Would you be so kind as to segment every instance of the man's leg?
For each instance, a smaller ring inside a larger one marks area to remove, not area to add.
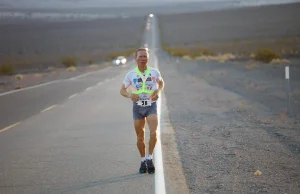
[[[158,119],[156,114],[152,114],[147,117],[147,121],[149,128],[150,132],[149,149],[149,155],[152,155],[154,151],[155,146],[157,141],[157,133]]]
[[[141,158],[141,165],[139,171],[141,173],[146,173],[147,171],[147,163],[145,155],[146,157],[146,152],[145,137],[145,117],[144,119],[134,120],[134,124],[136,132],[137,138],[137,145]]]
[[[158,121],[157,114],[151,114],[147,117],[147,121],[149,128],[150,132],[149,149],[149,156],[147,157],[147,161],[148,173],[150,174],[155,173],[155,166],[154,166],[152,158],[154,150],[157,140],[157,131]]]
[[[137,146],[141,157],[145,157],[146,152],[145,137],[145,117],[144,119],[136,120],[134,120],[134,125],[137,137]]]

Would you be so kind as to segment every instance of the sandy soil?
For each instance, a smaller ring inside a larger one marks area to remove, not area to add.
[[[175,58],[164,52],[159,52],[159,67],[166,83],[165,91],[170,122],[175,133],[180,158],[190,193],[229,193],[265,193],[280,194],[285,193],[294,194],[299,193],[300,185],[300,71],[298,58],[290,58],[291,114],[287,114],[286,88],[284,76],[284,64],[280,65],[261,64],[256,62],[244,61],[230,61],[223,63],[200,60],[188,60]],[[299,15],[300,4],[273,6],[240,9],[232,11],[215,11],[211,12],[166,16],[160,15],[159,19],[162,35],[161,39],[166,44],[178,46],[184,45],[189,46],[196,42],[203,44],[217,44],[235,41],[264,40],[268,37],[273,38],[267,46],[272,44],[281,36],[296,36],[300,34]],[[259,171],[260,175],[255,173]]]
[[[30,21],[1,23],[0,40],[0,65],[5,64],[12,64],[16,69],[16,75],[10,76],[0,76],[0,92],[3,92],[26,87],[58,79],[63,79],[75,76],[84,73],[101,69],[108,66],[105,61],[105,56],[109,53],[136,48],[141,43],[145,22],[145,18],[143,16],[124,19],[119,18],[94,20],[90,21],[54,22],[49,22],[34,20]],[[61,56],[72,55],[77,57],[78,66],[76,71],[68,71],[61,63]],[[14,77],[18,74],[22,74],[23,79],[19,81]],[[92,66],[87,65],[89,60],[93,60],[96,65]]]
[[[252,51],[258,47],[266,47],[273,48],[277,47],[282,48],[289,47],[295,49],[300,53],[300,24],[300,3],[296,3],[292,4],[242,8],[230,10],[210,11],[205,12],[167,15],[158,15],[162,39],[163,44],[177,47],[182,46],[199,45],[205,47],[212,48],[213,51],[234,52],[239,52],[248,50]]]
[[[224,64],[180,60],[177,64],[175,58],[169,58],[167,54],[160,54],[159,66],[166,84],[165,90],[169,112],[169,118],[176,135],[176,140],[183,169],[191,193],[272,193],[276,194],[287,193],[296,194],[300,188],[300,131],[299,108],[296,117],[287,117],[284,111],[285,100],[276,96],[279,91],[285,91],[282,87],[283,81],[273,76],[276,70],[267,74],[259,68],[255,70],[249,70],[236,64]],[[253,174],[258,170],[263,173],[259,176]],[[293,109],[299,105],[294,103]],[[300,85],[298,80],[298,85],[297,91]]]
[[[107,19],[102,19],[87,21],[57,22],[48,22],[35,20],[31,21],[6,23],[0,24],[0,58],[1,64],[13,64],[19,69],[37,68],[46,69],[50,66],[53,67],[61,67],[61,57],[67,55],[76,55],[80,64],[87,64],[88,60],[94,60],[96,63],[102,61],[107,53],[112,52],[135,48],[141,43],[145,22],[145,17],[136,17],[123,19],[119,18]]]

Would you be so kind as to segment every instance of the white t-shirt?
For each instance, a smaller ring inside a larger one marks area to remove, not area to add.
[[[123,82],[126,89],[127,88],[130,86],[131,86],[132,93],[142,88],[143,79],[136,73],[135,68],[127,73]],[[155,90],[158,88],[158,82],[163,79],[162,78],[160,73],[159,70],[156,69],[148,66],[149,69],[150,67],[150,72],[146,80],[146,89],[154,91]],[[139,94],[140,100],[150,100],[150,98],[151,94]],[[146,71],[145,71],[143,75],[146,75]]]

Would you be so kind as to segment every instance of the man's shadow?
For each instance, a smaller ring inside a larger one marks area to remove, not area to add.
[[[136,174],[132,174],[124,176],[113,178],[106,179],[97,181],[93,181],[87,182],[82,184],[69,187],[60,189],[46,189],[41,191],[41,194],[59,194],[74,191],[76,191],[93,187],[104,185],[106,184],[119,182],[129,180],[142,178],[140,177],[145,176],[145,174],[135,173]]]

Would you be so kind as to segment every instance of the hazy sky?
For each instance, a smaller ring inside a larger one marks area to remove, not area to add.
[[[131,5],[129,6],[136,5],[146,5],[176,2],[190,2],[213,1],[233,1],[252,2],[250,3],[259,2],[267,3],[272,2],[272,3],[277,2],[281,2],[300,1],[300,0],[0,0],[0,5],[1,7],[6,6],[18,7],[35,8],[39,7],[52,8],[63,8],[70,7],[68,8],[75,7],[79,8],[85,7],[89,7],[112,6],[122,6]]]
[[[15,7],[79,7],[110,6],[115,6],[134,5],[146,5],[157,4],[175,2],[187,2],[208,1],[216,1],[214,0],[0,0],[0,4],[9,5]]]

